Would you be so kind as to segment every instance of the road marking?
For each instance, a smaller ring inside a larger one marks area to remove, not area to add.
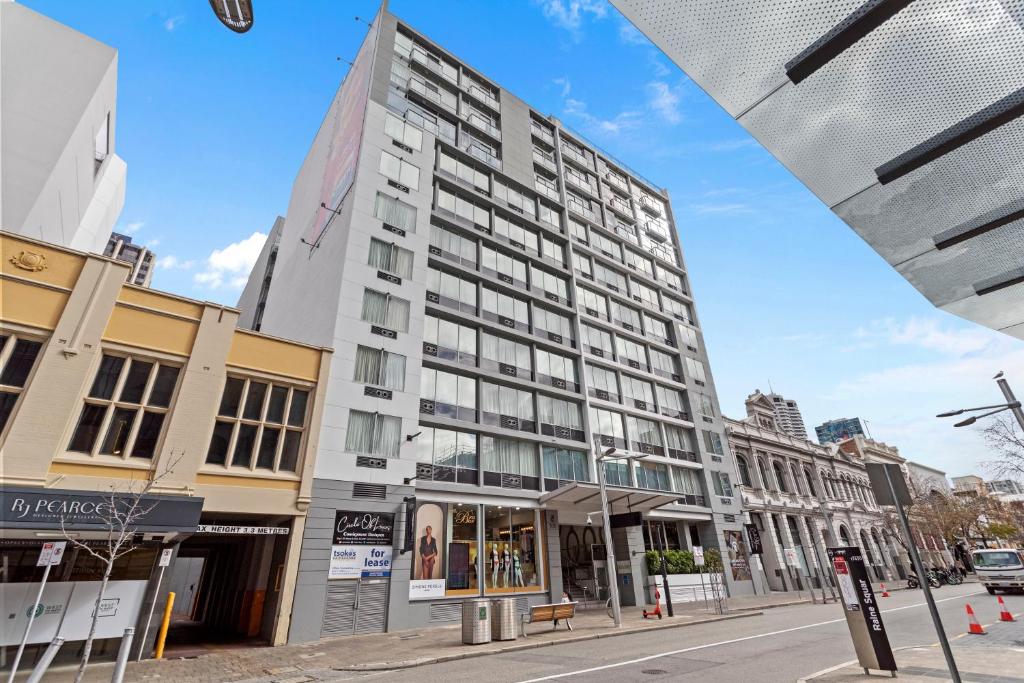
[[[846,621],[846,617],[825,621],[727,640],[659,653],[635,659],[568,672],[550,675],[526,680],[520,683],[538,683],[578,675],[646,662],[654,659],[726,645],[823,626]],[[883,610],[882,614],[923,606],[928,603],[922,602],[905,606]],[[934,601],[939,603],[967,598],[982,591],[972,593]]]

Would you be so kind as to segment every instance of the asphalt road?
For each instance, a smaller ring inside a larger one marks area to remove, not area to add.
[[[392,671],[344,678],[435,683],[521,683],[547,681],[652,681],[791,682],[812,673],[856,658],[841,606],[832,603],[825,605],[800,605],[766,610],[764,615],[695,627],[671,629],[453,661],[401,671]],[[903,590],[883,599],[883,620],[893,647],[934,644],[937,638],[921,591]],[[954,637],[968,628],[964,604],[970,602],[983,625],[998,620],[998,604],[976,583],[945,587],[934,592],[947,634]],[[1009,609],[1016,614],[1024,611],[1024,596],[1003,596]],[[1020,627],[1024,637],[1024,621]]]

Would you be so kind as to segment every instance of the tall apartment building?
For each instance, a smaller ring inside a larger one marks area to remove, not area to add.
[[[1024,485],[1015,480],[1007,479],[986,481],[985,486],[987,490],[990,494],[1000,494],[1017,495],[1024,494]]]
[[[806,440],[807,432],[802,416],[796,401],[787,399],[775,392],[765,395],[772,403],[777,425],[784,433]]]
[[[465,597],[511,595],[523,606],[557,600],[564,586],[582,598],[607,585],[597,491],[595,448],[643,458],[606,462],[622,601],[629,606],[648,600],[643,551],[659,541],[672,548],[729,548],[736,572],[725,572],[731,593],[751,592],[732,460],[724,445],[724,428],[668,197],[664,191],[518,98],[385,10],[377,17],[296,178],[280,239],[265,248],[277,254],[265,297],[244,297],[242,308],[261,307],[260,330],[334,348],[314,483],[306,533],[290,640],[305,641],[327,635],[453,623]],[[388,571],[352,567],[349,559],[367,551],[352,532],[354,524],[375,528],[374,552],[392,560]],[[259,267],[251,277],[264,281],[268,269]]]
[[[816,427],[815,430],[819,444],[837,443],[844,440],[852,438],[858,435],[863,436],[866,434],[860,418],[841,418],[828,421]]]
[[[122,209],[125,197],[126,164],[115,152],[117,69],[118,51],[13,1],[0,0],[0,102],[0,229],[83,251],[102,252]]]
[[[127,281],[132,284],[146,287],[150,286],[156,261],[156,255],[144,245],[133,244],[131,237],[115,232],[110,237],[102,255],[130,264],[131,268],[127,276]]]

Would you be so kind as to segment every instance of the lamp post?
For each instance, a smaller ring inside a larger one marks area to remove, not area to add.
[[[991,411],[978,415],[972,416],[954,424],[954,427],[962,427],[974,424],[978,419],[990,416],[1007,410],[1011,411],[1021,428],[1024,429],[1024,411],[1021,403],[1015,396],[1002,372],[999,372],[994,378],[1007,402],[1002,404],[955,410],[941,413],[936,416],[940,418],[957,416],[967,412],[974,412],[985,410]]]
[[[609,590],[612,607],[614,625],[617,628],[621,627],[621,612],[618,589],[616,565],[611,532],[609,511],[603,463],[606,459],[611,458],[616,451],[615,447],[611,447],[596,456],[596,461],[601,503],[601,509],[603,524],[603,532],[608,568]],[[628,461],[635,460],[643,456],[634,455],[621,458]]]

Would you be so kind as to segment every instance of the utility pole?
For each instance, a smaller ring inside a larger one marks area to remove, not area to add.
[[[1024,409],[1022,409],[1021,404],[1016,398],[1007,381],[1000,372],[995,378],[998,386],[1006,399],[1011,411],[1021,428],[1024,429]]]

